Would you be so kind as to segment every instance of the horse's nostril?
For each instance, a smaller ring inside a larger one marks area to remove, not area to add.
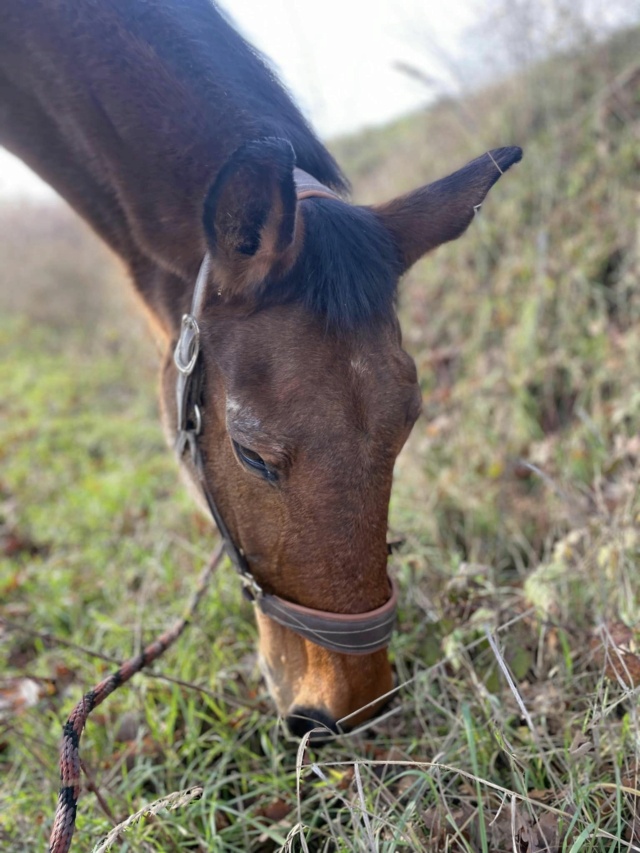
[[[311,736],[311,741],[315,744],[328,740],[338,732],[336,722],[325,712],[317,709],[305,707],[294,707],[286,718],[286,724],[289,731],[293,736],[300,737],[315,729],[322,729],[322,731],[314,732]]]

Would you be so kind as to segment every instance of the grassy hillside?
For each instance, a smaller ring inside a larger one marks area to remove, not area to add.
[[[492,146],[515,143],[525,148],[525,161],[498,183],[467,235],[420,263],[403,282],[400,304],[406,343],[419,365],[425,410],[398,465],[390,525],[407,540],[391,566],[402,587],[400,625],[391,649],[401,687],[387,717],[296,763],[296,742],[287,742],[256,670],[251,613],[231,572],[220,573],[201,613],[177,646],[148,673],[111,697],[90,719],[81,749],[86,771],[76,849],[89,850],[115,823],[170,792],[202,785],[202,799],[143,820],[123,835],[115,849],[137,851],[518,851],[640,851],[639,775],[640,451],[640,71],[640,33],[635,30],[587,53],[561,56],[517,78],[333,145],[361,201],[377,201],[443,175]],[[0,613],[0,817],[0,847],[9,851],[44,848],[57,793],[57,745],[61,724],[81,693],[175,619],[215,538],[182,489],[160,431],[155,398],[156,350],[127,292],[118,265],[64,208],[0,210]]]
[[[401,308],[407,344],[418,362],[425,396],[425,419],[413,443],[426,467],[426,515],[420,506],[420,529],[426,521],[429,537],[469,558],[528,568],[541,558],[548,536],[557,537],[562,508],[549,501],[549,482],[522,467],[522,462],[542,465],[548,477],[584,494],[620,455],[623,437],[632,438],[637,432],[638,401],[633,392],[637,364],[640,257],[638,222],[640,198],[639,74],[640,36],[637,31],[623,34],[594,54],[556,59],[526,75],[460,102],[444,102],[431,111],[335,146],[336,152],[351,168],[357,198],[370,201],[437,177],[488,148],[516,141],[525,147],[525,161],[494,188],[475,226],[464,238],[438,251],[412,272],[401,291]],[[636,75],[626,84],[624,73],[635,67]]]

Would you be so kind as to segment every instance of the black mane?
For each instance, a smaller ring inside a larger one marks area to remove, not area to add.
[[[317,198],[300,203],[304,206],[305,226],[304,247],[299,260],[285,280],[268,283],[263,298],[266,304],[293,300],[301,302],[312,313],[324,318],[328,329],[348,330],[373,321],[390,317],[394,310],[396,287],[400,269],[398,256],[390,236],[373,212],[363,207],[352,206],[341,202]]]

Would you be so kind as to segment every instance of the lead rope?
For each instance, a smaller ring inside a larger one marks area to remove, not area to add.
[[[194,616],[212,577],[224,554],[223,544],[219,543],[209,562],[201,574],[196,587],[181,617],[166,631],[143,649],[142,653],[128,660],[83,696],[76,706],[65,724],[59,753],[60,776],[61,782],[54,821],[49,841],[48,853],[68,853],[74,832],[80,786],[80,767],[79,742],[89,714],[119,687],[126,683],[137,673],[160,657],[181,635]]]

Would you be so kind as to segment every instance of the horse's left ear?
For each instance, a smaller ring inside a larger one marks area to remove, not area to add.
[[[442,179],[373,209],[391,235],[398,250],[402,273],[425,254],[440,245],[458,237],[466,230],[490,189],[503,173],[522,158],[522,150],[518,147],[506,147],[492,150],[469,163],[461,169]]]
[[[224,298],[250,298],[256,294],[267,279],[284,275],[295,261],[295,240],[297,220],[297,202],[293,171],[296,157],[289,141],[277,138],[266,138],[247,143],[237,150],[223,166],[207,195],[204,206],[203,223],[212,262],[213,278]]]

